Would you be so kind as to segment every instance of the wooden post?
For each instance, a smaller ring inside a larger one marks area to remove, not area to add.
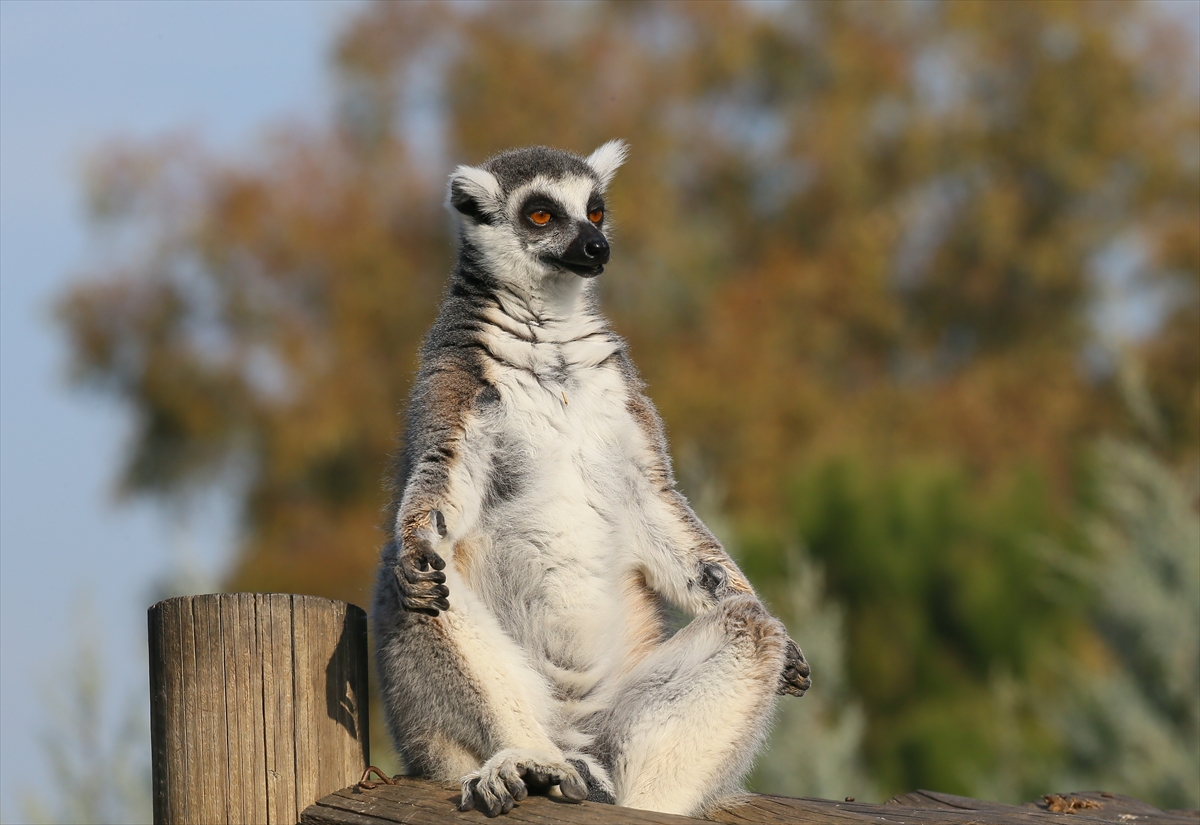
[[[360,607],[312,596],[238,593],[173,598],[155,604],[148,610],[154,822],[158,825],[205,823],[296,823],[305,808],[323,796],[358,782],[368,760],[368,740],[366,615]]]

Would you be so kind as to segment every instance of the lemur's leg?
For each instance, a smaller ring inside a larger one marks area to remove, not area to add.
[[[702,616],[729,598],[753,596],[754,592],[748,580],[712,533],[696,515],[682,494],[676,489],[661,421],[649,400],[637,392],[627,400],[627,409],[641,431],[643,449],[636,464],[641,470],[641,506],[632,512],[640,540],[636,549],[642,572],[650,588],[692,616]],[[810,668],[797,644],[787,638],[783,666],[778,675],[777,690],[779,694],[802,696],[810,685]]]
[[[787,636],[782,624],[769,615],[755,596],[729,597],[672,637],[603,689],[606,708],[590,720],[589,731],[595,735],[594,751],[610,766],[616,804],[668,813],[698,816],[738,789],[767,733],[775,696],[787,656]]]
[[[693,616],[701,616],[731,598],[755,597],[747,579],[711,533],[695,515],[681,495],[673,489],[664,489],[643,498],[640,556],[643,571],[651,588]],[[810,668],[798,645],[790,639],[786,639],[784,664],[778,675],[777,693],[802,697],[811,684]]]
[[[524,654],[465,585],[454,581],[455,572],[450,568],[451,587],[457,584],[453,603],[435,616],[403,609],[394,586],[378,586],[373,614],[383,706],[389,729],[410,768],[438,780],[463,782],[462,809],[478,808],[491,817],[506,812],[527,794],[526,779],[536,787],[556,785],[567,799],[578,800],[587,797],[586,785],[547,732],[552,729],[550,692],[544,678],[527,665]],[[386,563],[380,577],[394,575]]]

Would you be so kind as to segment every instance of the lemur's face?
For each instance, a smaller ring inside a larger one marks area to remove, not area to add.
[[[542,146],[515,150],[494,157],[480,167],[458,167],[450,180],[450,204],[463,215],[463,234],[489,262],[494,275],[519,279],[548,277],[568,273],[587,278],[601,274],[610,254],[603,193],[625,156],[625,145],[618,141],[611,141],[586,158]]]
[[[609,258],[610,247],[603,230],[605,211],[603,198],[594,179],[580,176],[549,180],[539,177],[510,194],[508,221],[530,254],[548,265],[560,267],[584,277],[593,277],[601,273]]]

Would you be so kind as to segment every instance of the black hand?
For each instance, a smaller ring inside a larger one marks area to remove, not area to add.
[[[428,542],[422,541],[410,548],[406,547],[401,553],[394,569],[394,574],[401,606],[406,610],[437,616],[439,611],[449,609],[448,595],[450,590],[445,586],[446,577],[443,571],[445,563]]]
[[[788,638],[783,672],[781,674],[777,694],[784,695],[802,696],[811,686],[811,669],[798,645]]]

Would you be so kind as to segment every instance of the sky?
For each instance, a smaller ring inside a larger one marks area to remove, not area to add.
[[[96,240],[89,236],[83,207],[82,168],[87,155],[111,137],[143,138],[189,130],[224,156],[252,151],[273,123],[322,121],[332,99],[325,60],[341,21],[355,11],[356,2],[36,2],[0,0],[0,818],[20,821],[19,797],[44,779],[47,767],[39,737],[48,725],[47,689],[68,670],[83,645],[99,645],[110,722],[121,708],[146,702],[145,611],[162,581],[188,570],[194,582],[218,581],[234,537],[228,506],[217,500],[193,514],[186,530],[148,503],[118,503],[113,491],[129,421],[116,402],[67,386],[65,339],[51,317],[54,300],[84,268]]]

